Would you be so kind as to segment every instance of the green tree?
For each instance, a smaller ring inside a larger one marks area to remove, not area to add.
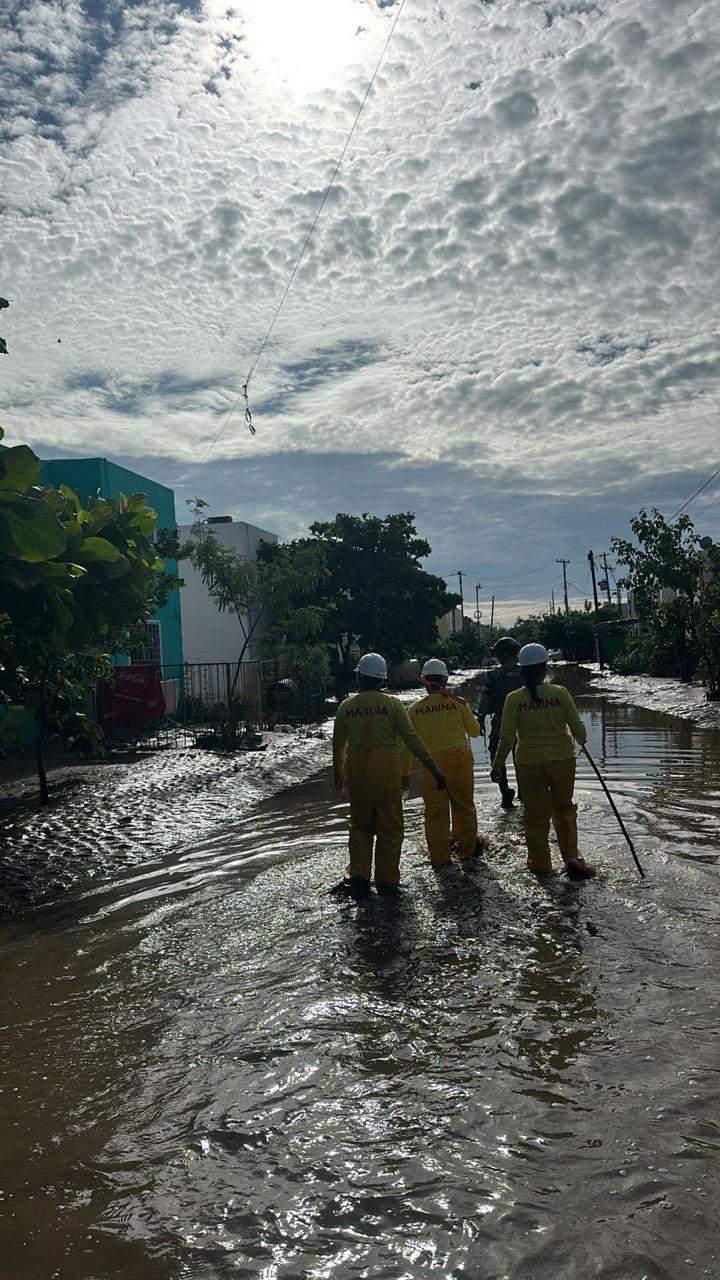
[[[701,669],[708,686],[708,697],[715,700],[720,698],[720,546],[711,546],[705,554],[700,570],[698,590],[698,602],[696,614],[696,632],[701,658]]]
[[[310,525],[311,537],[292,542],[277,550],[263,550],[269,561],[282,559],[293,589],[278,594],[273,604],[273,636],[329,645],[335,657],[340,688],[349,682],[353,646],[378,650],[393,661],[431,651],[437,643],[437,620],[459,602],[459,597],[448,592],[443,580],[426,572],[419,561],[430,554],[430,545],[416,533],[414,514],[408,512],[379,517],[365,513],[359,517],[339,512],[333,520]],[[311,567],[311,590],[303,594],[302,575],[290,567],[305,564]]]
[[[586,610],[572,610],[567,614],[560,612],[519,618],[511,631],[520,644],[538,641],[550,650],[560,650],[566,660],[580,662],[593,659],[595,655],[595,628],[594,615]],[[600,622],[609,622],[616,619],[616,611],[606,604],[599,611]]]
[[[699,539],[695,532],[692,520],[686,515],[671,523],[655,508],[649,515],[644,509],[629,523],[636,542],[613,537],[611,544],[615,556],[626,571],[618,584],[632,591],[638,620],[649,630],[659,649],[670,648],[674,655],[676,672],[684,680],[690,680],[692,672],[692,652],[697,643],[696,613],[701,571],[701,562],[698,552]],[[677,593],[671,601],[662,601],[661,593],[666,587]]]
[[[34,711],[38,725],[36,756],[42,803],[50,801],[43,754],[48,736],[53,732],[71,740],[92,735],[92,725],[82,710],[85,694],[109,667],[109,655],[127,649],[134,629],[155,612],[177,581],[163,573],[164,566],[152,541],[157,517],[140,493],[117,501],[95,497],[84,508],[78,495],[68,488],[39,487],[40,462],[25,445],[0,453],[0,677],[4,694]]]
[[[330,575],[323,549],[314,539],[304,538],[286,544],[262,543],[258,550],[258,569],[268,604],[268,624],[264,642],[265,651],[270,654],[280,650],[291,660],[300,664],[317,656],[320,649],[326,654],[324,639],[332,613]]]

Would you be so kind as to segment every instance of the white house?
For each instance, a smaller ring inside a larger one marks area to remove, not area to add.
[[[218,610],[200,576],[188,561],[180,561],[179,574],[184,583],[182,590],[182,637],[185,663],[232,663],[237,661],[243,644],[241,629],[234,613],[223,613]],[[230,516],[208,517],[213,534],[226,546],[234,548],[248,559],[255,559],[260,541],[278,543],[278,535],[234,519]],[[264,618],[253,633],[253,640],[245,654],[246,661],[258,656],[256,643],[265,631]],[[181,540],[189,539],[192,525],[179,527],[178,532]]]

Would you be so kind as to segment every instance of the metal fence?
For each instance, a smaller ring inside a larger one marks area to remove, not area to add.
[[[166,711],[161,718],[143,726],[140,733],[116,728],[107,737],[114,742],[130,739],[152,746],[191,744],[212,746],[248,741],[260,730],[280,724],[295,726],[311,724],[322,718],[328,687],[326,671],[321,663],[296,666],[282,658],[242,662],[239,667],[233,663],[158,664]]]

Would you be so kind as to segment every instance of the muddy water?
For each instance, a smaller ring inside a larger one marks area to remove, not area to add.
[[[423,856],[418,801],[409,801],[403,902],[340,907],[321,892],[342,870],[347,811],[322,776],[261,804],[215,834],[102,885],[87,883],[57,905],[8,924],[0,935],[4,979],[0,1007],[3,1040],[0,1265],[2,1280],[202,1280],[437,1276],[494,1280],[620,1280],[720,1276],[717,1218],[720,1150],[720,1034],[717,1018],[720,735],[664,716],[584,697],[582,703],[594,755],[603,761],[648,870],[641,883],[593,778],[581,770],[579,796],[584,850],[603,867],[599,881],[575,888],[560,877],[541,885],[524,873],[519,814],[498,811],[482,746],[477,753],[478,786],[492,847],[480,870],[433,876]]]

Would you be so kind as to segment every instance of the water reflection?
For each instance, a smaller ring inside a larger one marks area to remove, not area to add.
[[[718,856],[718,737],[666,718],[588,697],[582,701],[594,752],[651,863],[647,882],[638,882],[595,778],[581,769],[581,837],[604,871],[599,881],[579,886],[525,875],[520,813],[501,814],[480,746],[476,776],[492,847],[478,867],[435,874],[423,848],[421,807],[410,803],[404,869],[407,891],[400,900],[338,905],[324,893],[345,865],[346,811],[323,778],[260,805],[246,817],[160,861],[81,894],[5,934],[4,962],[13,979],[0,996],[9,1065],[4,1075],[6,1239],[15,1256],[13,1280],[131,1276],[134,1280],[329,1277],[475,1276],[559,1280],[717,1274],[713,1205],[718,1195],[717,935],[720,919],[715,866],[687,859]]]

